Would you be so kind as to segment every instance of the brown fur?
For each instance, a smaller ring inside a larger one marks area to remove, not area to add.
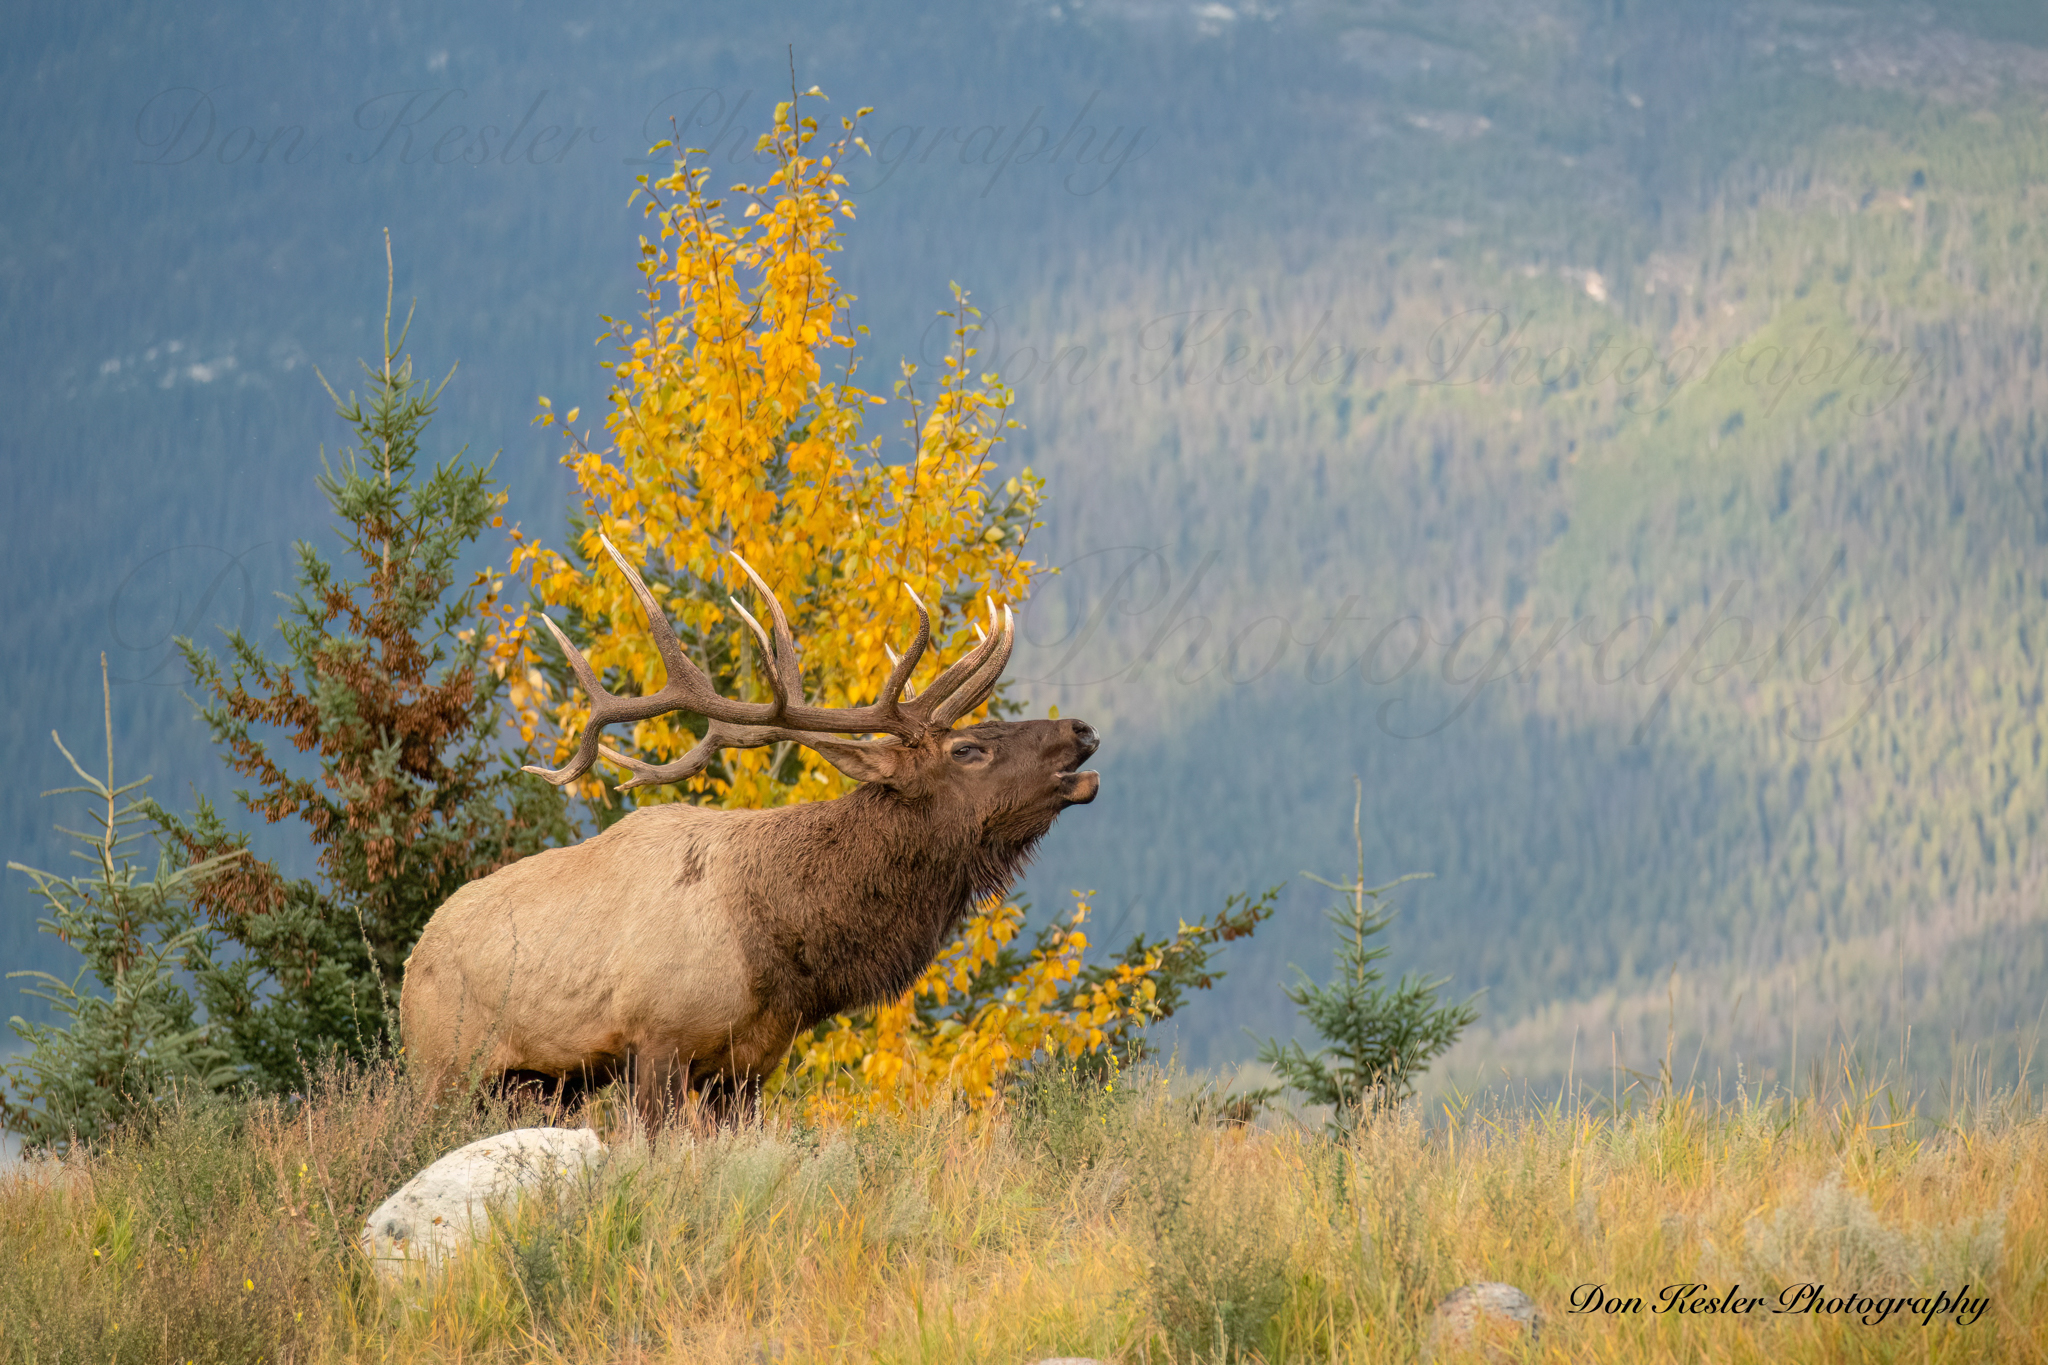
[[[679,803],[645,807],[585,843],[529,857],[462,888],[434,914],[406,967],[400,1022],[408,1055],[437,1088],[471,1067],[486,1075],[631,1080],[643,1119],[655,1125],[694,1088],[718,1098],[741,1094],[779,1063],[798,1034],[827,1018],[899,995],[913,983],[975,900],[1006,888],[1063,808],[1093,800],[1099,779],[1077,768],[1097,747],[1090,727],[1067,719],[985,723],[856,756],[865,785],[836,800],[757,811],[718,811]]]

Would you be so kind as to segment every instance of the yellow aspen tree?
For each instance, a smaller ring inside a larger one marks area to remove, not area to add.
[[[635,191],[656,233],[640,247],[646,309],[637,323],[612,321],[618,345],[603,451],[574,436],[577,411],[562,415],[580,495],[571,556],[514,533],[511,572],[526,575],[536,601],[565,609],[592,665],[614,690],[659,689],[665,672],[621,576],[592,569],[603,533],[637,564],[686,645],[730,696],[765,697],[752,646],[727,599],[749,591],[727,551],[742,554],[780,595],[803,653],[804,684],[814,703],[839,707],[873,699],[890,667],[887,648],[907,642],[915,622],[905,583],[936,608],[927,676],[972,645],[981,598],[1020,605],[1039,567],[1023,553],[1043,484],[1028,468],[997,487],[991,452],[1010,428],[1011,393],[995,374],[974,372],[976,313],[954,289],[950,351],[928,384],[907,361],[895,389],[910,447],[893,461],[862,426],[869,409],[887,401],[858,386],[848,296],[829,268],[853,209],[839,168],[856,146],[858,113],[828,146],[794,100],[780,105],[759,149],[776,165],[769,179],[714,195],[707,168],[679,152],[672,173]],[[565,755],[588,715],[586,698],[563,682],[551,645],[538,649],[529,614],[501,614],[492,641],[526,740]],[[729,752],[688,784],[688,800],[755,808],[838,795],[853,784],[810,752],[790,746]],[[681,755],[701,733],[702,719],[677,713],[637,724],[630,750],[657,764]],[[679,799],[673,788],[635,794],[642,801]],[[604,798],[594,777],[578,785],[579,796]],[[551,409],[535,420],[559,425]]]
[[[984,1109],[999,1100],[1003,1079],[1036,1056],[1073,1060],[1108,1048],[1114,1058],[1135,1032],[1160,1012],[1159,978],[1172,945],[1156,945],[1129,960],[1086,973],[1083,958],[1090,944],[1083,927],[1091,907],[1083,897],[1066,923],[1052,926],[991,991],[976,989],[1023,930],[1023,910],[1013,901],[993,901],[979,908],[908,993],[855,1019],[840,1017],[802,1039],[787,1071],[773,1079],[772,1088],[798,1101],[810,1119],[847,1121],[951,1100]]]

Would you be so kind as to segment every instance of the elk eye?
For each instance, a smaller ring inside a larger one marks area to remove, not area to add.
[[[951,755],[956,761],[964,763],[974,762],[985,756],[986,752],[981,746],[970,743],[962,743],[954,747],[951,751]]]

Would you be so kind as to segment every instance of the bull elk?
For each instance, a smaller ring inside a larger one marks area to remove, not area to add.
[[[749,564],[733,554],[767,604],[771,630],[733,600],[759,644],[773,700],[753,703],[725,698],[686,653],[641,577],[607,539],[603,547],[631,584],[668,673],[666,686],[649,696],[613,696],[554,623],[542,615],[593,705],[575,757],[562,769],[528,768],[560,786],[585,774],[599,755],[632,772],[622,790],[685,781],[723,749],[797,742],[862,784],[838,799],[765,810],[713,810],[681,802],[640,808],[586,842],[533,855],[463,887],[435,912],[405,967],[400,1022],[407,1054],[435,1092],[463,1071],[572,1088],[623,1078],[650,1128],[696,1093],[721,1115],[749,1105],[754,1083],[781,1062],[799,1033],[832,1016],[899,995],[913,983],[975,900],[1004,890],[1064,807],[1093,801],[1100,776],[1077,769],[1098,748],[1094,730],[1079,720],[992,721],[952,728],[992,695],[1013,647],[1014,618],[993,606],[981,643],[915,695],[906,690],[932,635],[928,612],[913,592],[918,627],[873,704],[834,709],[805,704],[797,649],[781,604]],[[602,728],[681,710],[706,718],[704,737],[680,760],[656,767],[599,746]]]

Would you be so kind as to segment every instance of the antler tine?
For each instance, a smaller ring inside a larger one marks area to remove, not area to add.
[[[607,749],[600,750],[604,758],[628,770],[634,775],[618,788],[623,791],[649,786],[682,782],[702,771],[721,748],[751,748],[787,741],[797,742],[821,752],[833,748],[875,749],[901,743],[894,737],[872,741],[852,740],[836,733],[793,729],[776,726],[731,725],[713,720],[698,743],[686,755],[666,765],[652,765]]]
[[[983,703],[993,691],[1006,665],[1014,643],[1014,615],[1006,606],[1002,611],[1001,629],[991,636],[988,643],[995,646],[964,686],[942,701],[933,713],[930,723],[939,728],[950,728],[954,722]]]
[[[671,680],[680,675],[702,675],[684,652],[666,617],[638,572],[607,537],[601,531],[599,537],[603,548],[625,577],[629,587],[640,604],[660,656]]]
[[[720,697],[707,675],[688,658],[639,574],[607,538],[600,535],[601,544],[625,576],[644,613],[669,677],[659,692],[637,697],[622,697],[607,692],[585,658],[546,614],[540,617],[557,642],[591,702],[591,714],[575,755],[565,767],[553,770],[531,764],[525,768],[559,787],[585,774],[599,756],[599,735],[606,724],[635,722],[678,710],[688,710],[718,724],[751,725],[779,718],[786,703],[779,697],[775,703],[748,703]]]
[[[711,718],[702,738],[683,756],[667,764],[655,765],[605,749],[600,751],[606,759],[634,774],[618,788],[622,791],[649,786],[683,782],[704,769],[722,748],[757,747],[796,737],[796,733],[774,726],[731,724]]]
[[[666,765],[651,765],[601,746],[599,753],[606,760],[631,772],[634,776],[618,785],[618,790],[625,791],[647,786],[680,782],[702,770],[716,753],[716,747],[701,741],[681,759]]]
[[[736,596],[729,596],[729,602],[751,629],[762,650],[764,666],[778,709],[786,708],[790,700],[783,677],[777,666],[775,646],[756,618],[742,605]]]
[[[912,673],[928,647],[930,639],[930,620],[927,607],[907,582],[901,584],[915,608],[918,618],[918,629],[909,648],[900,658],[885,644],[884,649],[894,666],[883,687],[878,706],[893,707],[899,700],[907,699],[905,690]]]
[[[552,784],[562,786],[587,772],[598,755],[600,733],[604,722],[598,719],[603,702],[619,700],[605,691],[587,661],[549,617],[541,613],[540,618],[558,644],[593,705],[593,718],[586,727],[577,752],[568,764],[559,769],[550,769],[537,765],[524,765],[523,771],[539,775]]]
[[[949,697],[978,670],[999,644],[1000,632],[984,635],[977,648],[957,661],[932,681],[918,697],[919,705],[930,709]],[[991,599],[991,625],[996,623],[995,610]]]
[[[901,657],[889,646],[885,642],[883,649],[893,666],[901,667]],[[913,688],[906,683],[899,696],[899,700],[913,700],[916,694]]]
[[[768,650],[768,666],[782,684],[776,690],[779,696],[785,695],[789,701],[800,704],[804,701],[801,678],[801,666],[794,639],[779,599],[747,561],[736,550],[729,552],[768,603],[774,630],[774,646]],[[741,613],[767,646],[766,636],[759,623],[741,608]]]

